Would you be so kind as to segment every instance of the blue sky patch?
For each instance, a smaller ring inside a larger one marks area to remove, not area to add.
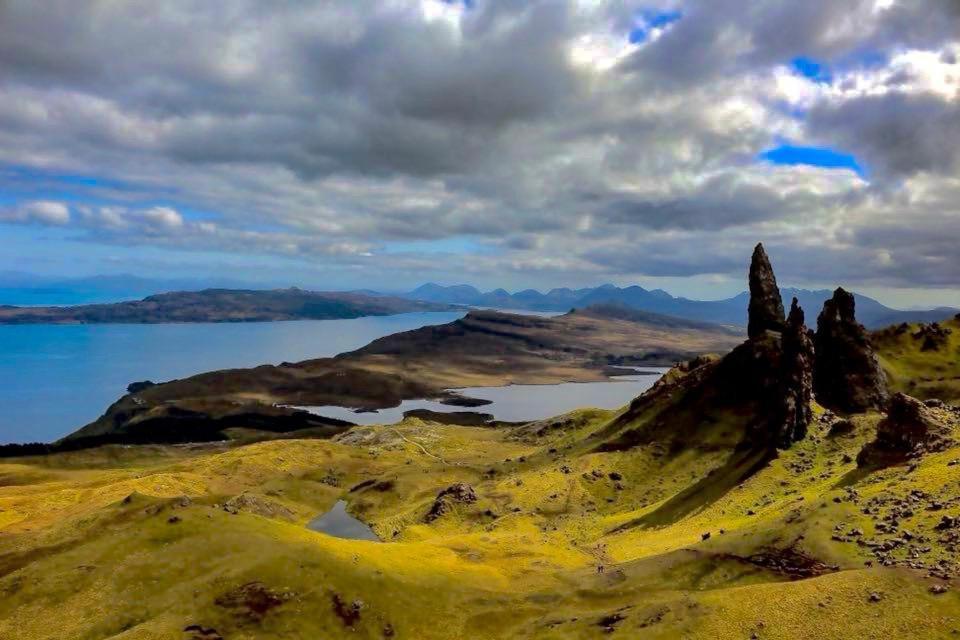
[[[835,169],[850,169],[862,177],[866,176],[865,169],[855,156],[825,147],[812,147],[784,144],[765,151],[760,154],[760,159],[779,165],[804,165]]]
[[[643,11],[638,14],[638,20],[639,24],[629,32],[629,41],[633,44],[638,44],[646,41],[649,36],[650,31],[654,29],[662,28],[679,20],[682,16],[682,12],[678,11]]]
[[[417,253],[428,254],[432,253],[467,254],[478,254],[490,251],[474,239],[466,236],[452,236],[452,237],[428,240],[390,241],[384,244],[383,251],[387,253]]]
[[[833,79],[830,71],[826,65],[806,57],[798,57],[791,60],[791,65],[795,71],[807,78],[819,83],[831,83]]]

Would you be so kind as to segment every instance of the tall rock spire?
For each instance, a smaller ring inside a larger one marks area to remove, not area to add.
[[[857,412],[885,406],[889,394],[885,375],[871,346],[865,328],[856,321],[854,295],[838,287],[831,298],[826,301],[818,318],[815,345],[817,355],[814,372],[814,390],[819,403],[831,409],[848,412]]]
[[[811,401],[813,393],[814,346],[805,323],[804,313],[794,296],[782,339],[783,357],[783,371],[782,412],[779,437],[779,445],[785,447],[805,437],[808,425],[812,419]]]
[[[782,299],[770,261],[761,243],[758,243],[754,249],[749,274],[749,280],[750,298],[748,312],[748,336],[752,338],[763,335],[766,330],[783,331],[785,324],[784,309]]]

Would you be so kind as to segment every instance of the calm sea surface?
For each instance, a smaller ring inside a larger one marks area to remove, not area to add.
[[[0,325],[0,443],[54,440],[97,418],[111,403],[120,397],[130,382],[149,379],[158,382],[188,376],[205,371],[325,357],[356,349],[379,337],[424,326],[449,322],[464,314],[443,312],[402,314],[391,316],[341,320],[246,323],[126,325]]]

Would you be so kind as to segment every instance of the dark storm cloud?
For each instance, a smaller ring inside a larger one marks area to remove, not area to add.
[[[809,128],[824,139],[835,141],[840,146],[870,160],[872,169],[890,175],[907,175],[922,171],[931,171],[953,176],[960,170],[960,100],[930,93],[910,93],[894,90],[884,94],[860,96],[840,103],[818,105],[809,113]]]
[[[768,185],[743,183],[735,174],[730,173],[712,177],[694,191],[677,198],[670,198],[660,201],[627,198],[614,200],[600,214],[608,221],[615,224],[632,224],[654,229],[718,230],[768,220],[775,217],[786,218],[822,205],[819,196],[811,191],[794,192],[787,195]]]

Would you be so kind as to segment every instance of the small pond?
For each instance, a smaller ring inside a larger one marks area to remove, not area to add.
[[[310,521],[307,525],[309,529],[336,537],[360,540],[379,541],[378,537],[368,525],[347,513],[346,509],[347,503],[342,500],[338,500],[332,509]]]

